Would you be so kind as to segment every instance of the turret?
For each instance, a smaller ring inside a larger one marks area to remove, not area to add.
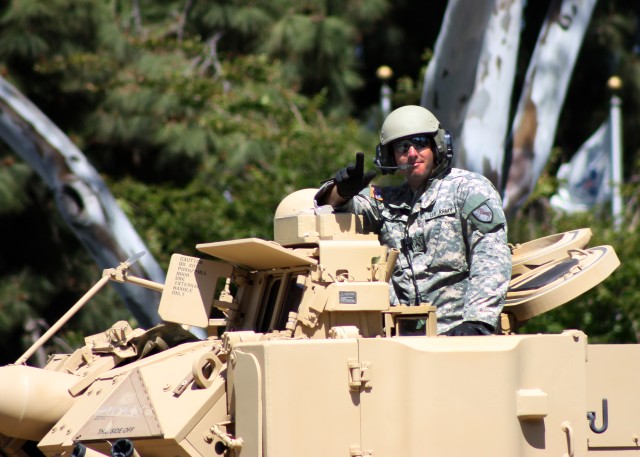
[[[416,306],[389,306],[388,287],[398,252],[381,245],[376,235],[364,232],[361,217],[314,205],[315,189],[304,189],[285,197],[275,212],[273,241],[252,238],[197,244],[203,258],[174,253],[163,285],[131,276],[128,270],[135,257],[104,271],[102,279],[51,328],[57,329],[107,281],[127,282],[161,292],[159,312],[164,324],[150,329],[132,329],[127,322],[118,322],[102,333],[85,337],[85,345],[71,354],[53,354],[44,369],[25,366],[30,356],[47,338],[39,340],[13,365],[0,368],[0,450],[9,455],[20,445],[4,437],[35,441],[46,456],[101,457],[109,455],[126,457],[317,455],[423,455],[426,449],[435,455],[558,455],[562,453],[585,455],[588,441],[606,450],[620,443],[630,449],[628,430],[600,437],[606,428],[609,398],[626,417],[634,417],[634,402],[621,402],[617,390],[635,396],[633,385],[619,385],[614,393],[602,374],[621,373],[634,363],[620,359],[638,354],[638,348],[593,348],[581,331],[573,330],[557,335],[516,335],[515,330],[525,321],[561,305],[604,280],[620,264],[611,246],[588,247],[590,229],[575,230],[512,246],[513,273],[501,322],[501,335],[481,337],[436,336],[436,309],[427,303]],[[602,401],[603,426],[596,425],[595,411]],[[458,439],[464,421],[466,438]]]

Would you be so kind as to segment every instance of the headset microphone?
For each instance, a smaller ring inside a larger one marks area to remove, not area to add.
[[[394,166],[388,166],[376,165],[376,167],[382,170],[402,170],[409,169],[413,168],[414,164],[402,164],[404,165]]]

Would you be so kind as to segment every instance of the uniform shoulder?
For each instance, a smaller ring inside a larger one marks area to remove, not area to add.
[[[493,188],[495,187],[491,181],[485,176],[479,173],[466,170],[462,169],[452,168],[449,177],[452,180],[457,180],[474,185],[487,186]]]
[[[456,168],[452,168],[448,176],[452,179],[472,179],[489,180],[485,176],[479,173],[463,169]]]

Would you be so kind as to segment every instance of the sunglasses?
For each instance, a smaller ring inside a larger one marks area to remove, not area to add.
[[[430,146],[432,141],[431,137],[423,135],[413,137],[406,138],[393,142],[392,147],[394,153],[403,154],[407,153],[412,145],[418,152]]]

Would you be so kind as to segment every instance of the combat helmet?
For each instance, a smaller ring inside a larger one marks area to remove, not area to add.
[[[419,134],[426,134],[432,137],[436,146],[435,155],[436,166],[431,176],[437,176],[446,170],[450,168],[453,155],[453,149],[450,133],[442,128],[437,118],[428,110],[420,106],[408,105],[396,109],[387,116],[380,131],[380,142],[376,149],[374,164],[380,169],[383,174],[389,173],[393,174],[397,168],[394,156],[390,146],[394,140]]]

